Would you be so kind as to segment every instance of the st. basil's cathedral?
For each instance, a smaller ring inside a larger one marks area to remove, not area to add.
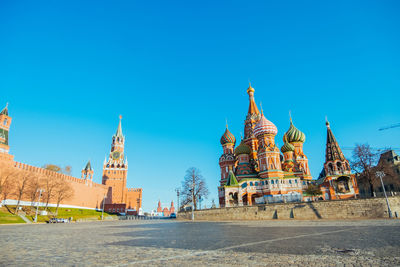
[[[308,159],[303,150],[306,138],[304,133],[295,127],[291,118],[289,128],[283,136],[283,146],[279,149],[274,141],[278,131],[277,127],[265,117],[263,111],[259,111],[255,101],[254,94],[255,90],[250,85],[247,91],[249,98],[249,109],[244,124],[244,137],[235,149],[236,140],[233,134],[229,131],[228,126],[220,140],[223,150],[219,163],[221,171],[220,186],[218,187],[219,201],[221,207],[239,206],[268,203],[291,202],[297,202],[310,199],[304,191],[310,184],[314,184],[309,168]],[[341,199],[357,197],[358,189],[355,177],[351,172],[348,162],[344,157],[337,142],[332,133],[327,121],[328,133],[326,155],[326,162],[317,183],[321,190],[323,199]]]

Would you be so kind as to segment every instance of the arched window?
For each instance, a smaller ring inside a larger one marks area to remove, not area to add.
[[[332,173],[333,171],[333,167],[332,163],[329,163],[328,166],[328,173]]]
[[[271,184],[274,184],[274,180],[271,180]]]
[[[5,118],[3,124],[6,125],[7,125],[8,120],[9,119]]]

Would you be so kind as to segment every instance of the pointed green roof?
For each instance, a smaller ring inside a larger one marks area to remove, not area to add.
[[[226,184],[226,186],[238,186],[239,184],[233,172],[231,171],[230,170]]]
[[[83,169],[86,171],[92,171],[92,169],[90,161],[87,162],[89,163],[87,163],[85,168]]]
[[[4,115],[8,116],[9,115],[8,112],[8,102],[5,107],[0,113],[0,115]]]
[[[120,119],[116,134],[114,135],[117,137],[123,137],[122,130],[121,122],[122,118],[121,114],[119,118],[120,118]]]

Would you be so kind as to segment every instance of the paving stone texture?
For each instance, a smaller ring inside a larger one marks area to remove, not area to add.
[[[206,266],[307,266],[400,266],[400,220],[318,221],[256,221],[234,222],[186,222],[167,220],[157,221],[122,221],[75,223],[67,224],[17,225],[0,225],[0,266]]]

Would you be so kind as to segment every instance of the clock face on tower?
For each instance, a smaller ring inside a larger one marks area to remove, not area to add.
[[[115,150],[112,154],[112,158],[115,160],[119,158],[120,156],[120,152],[116,151]]]

